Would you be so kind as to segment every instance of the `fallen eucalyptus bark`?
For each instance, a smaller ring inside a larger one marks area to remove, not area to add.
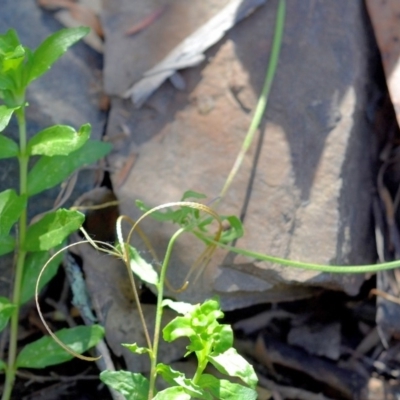
[[[201,63],[205,58],[204,52],[219,41],[229,29],[231,29],[235,24],[249,15],[258,7],[265,3],[266,0],[232,0],[228,5],[201,27],[188,37],[176,47],[159,63],[145,73],[143,78],[124,93],[123,97],[127,98],[131,97],[132,101],[137,107],[141,107],[156,89],[157,90],[166,79],[170,78],[173,85],[178,88],[182,88],[182,81],[176,73],[177,70],[195,66]]]

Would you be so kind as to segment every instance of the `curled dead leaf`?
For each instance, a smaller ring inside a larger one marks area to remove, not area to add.
[[[75,2],[71,0],[38,0],[38,5],[44,8],[51,10],[56,10],[60,8],[68,10],[72,18],[86,26],[89,26],[100,38],[104,38],[104,34],[100,20],[96,12],[92,9],[84,5]]]

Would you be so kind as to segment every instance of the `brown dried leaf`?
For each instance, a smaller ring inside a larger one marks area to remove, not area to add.
[[[101,38],[104,38],[104,34],[101,23],[99,18],[96,14],[94,10],[88,8],[82,5],[77,4],[69,5],[69,9],[72,17],[76,20],[82,23],[83,25],[91,27]]]
[[[88,26],[92,29],[88,36],[86,36],[84,40],[86,43],[97,51],[102,52],[102,40],[104,37],[104,32],[99,17],[99,12],[98,7],[91,6],[91,3],[86,4],[73,1],[74,0],[38,0],[38,5],[49,10],[58,10],[55,14],[55,18],[61,22],[65,27],[73,27],[83,25]]]

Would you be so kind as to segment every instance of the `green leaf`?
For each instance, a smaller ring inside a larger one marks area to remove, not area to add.
[[[111,371],[107,370],[100,373],[100,380],[123,395],[128,400],[148,400],[149,382],[147,378],[142,375],[138,373],[133,373],[126,371]]]
[[[4,237],[0,237],[0,256],[11,252],[14,250],[15,244],[15,239],[11,236],[2,236]]]
[[[169,366],[162,363],[158,363],[156,368],[157,372],[163,377],[163,379],[171,385],[177,385],[184,389],[184,392],[195,398],[207,400],[212,400],[212,396],[208,393],[204,391],[201,387],[193,383],[191,379],[186,378],[184,374],[178,371],[174,370]]]
[[[185,192],[184,191],[183,197],[182,195],[181,201],[186,201],[190,199],[203,199],[208,197],[204,194],[200,193],[190,190],[189,190]]]
[[[175,340],[181,337],[187,337],[191,338],[197,334],[191,326],[191,317],[187,316],[182,317],[180,316],[175,318],[166,325],[163,330],[163,337],[165,341],[170,342]]]
[[[201,316],[204,315],[210,317],[212,316],[212,319],[217,319],[225,317],[222,311],[221,312],[219,298],[216,296],[211,299],[207,300],[201,304],[194,310],[193,315]]]
[[[143,259],[135,248],[129,245],[129,250],[130,266],[133,272],[143,281],[150,284],[157,285],[158,283],[158,274],[153,267],[153,266]]]
[[[42,156],[28,174],[28,195],[31,196],[53,187],[62,182],[72,174],[76,170],[86,165],[90,165],[107,154],[111,149],[111,144],[103,142],[88,140],[81,148],[66,156],[55,156],[51,157],[47,156]]]
[[[163,337],[165,341],[170,342],[184,336],[188,337],[191,345],[187,346],[188,351],[185,356],[193,352],[199,352],[209,347],[209,352],[213,351],[213,346],[216,345],[218,349],[226,349],[232,338],[229,334],[228,329],[218,323],[217,319],[223,317],[218,298],[214,298],[206,301],[202,304],[194,306],[190,312],[181,317],[177,317],[167,324],[163,330]],[[203,358],[207,355],[202,353]]]
[[[157,395],[152,399],[155,400],[190,400],[191,398],[190,394],[185,393],[184,389],[180,387],[171,387],[157,393]]]
[[[68,235],[77,230],[82,226],[84,219],[84,215],[78,211],[72,210],[60,209],[56,211],[46,214],[42,219],[30,226],[28,228],[23,248],[28,251],[39,251],[48,250],[60,244]]]
[[[25,49],[21,44],[17,34],[14,29],[10,29],[4,35],[0,35],[0,67],[1,75],[8,78],[9,71],[16,70],[20,66],[24,59],[25,55]],[[12,88],[13,84],[11,79],[5,79],[0,83],[5,84],[1,89],[8,89]]]
[[[18,220],[22,212],[26,207],[26,196],[18,196],[14,190],[9,189],[0,193],[0,236],[4,236],[8,235],[12,227]]]
[[[13,54],[17,53],[21,50],[17,50],[21,47],[22,47],[20,41],[16,32],[14,29],[9,29],[5,34],[1,35],[0,36],[0,59],[7,57],[9,57]]]
[[[36,79],[46,72],[68,49],[70,47],[89,33],[90,29],[86,27],[81,27],[77,28],[63,29],[53,34],[44,40],[36,50],[34,51],[32,60],[30,66],[27,84]]]
[[[214,343],[213,348],[213,353],[214,355],[223,353],[224,352],[233,346],[233,341],[234,337],[232,329],[230,325],[224,324],[219,324],[216,328],[213,333],[213,339],[212,339]]]
[[[49,252],[45,251],[43,252],[37,252],[29,253],[26,259],[24,267],[21,288],[21,294],[20,301],[22,305],[34,297],[37,278],[41,270],[50,257]],[[39,289],[40,290],[55,276],[63,256],[61,253],[51,261],[45,270],[41,278]]]
[[[28,344],[22,349],[17,358],[16,363],[16,368],[44,368],[48,366],[59,364],[67,361],[73,358],[73,355],[69,354],[61,347],[54,340],[51,336],[44,336],[38,340]],[[58,338],[66,345],[80,355],[97,344],[104,336],[104,328],[99,325],[93,325],[91,326],[79,326],[72,328],[63,329],[55,333]]]
[[[16,108],[10,108],[4,105],[0,105],[0,132],[4,130],[8,124],[12,116],[12,115]],[[0,155],[4,151],[2,148],[3,143],[0,142]],[[15,144],[17,147],[17,153],[14,155],[18,154],[18,146]],[[14,143],[13,141],[10,142]]]
[[[0,69],[0,91],[12,90],[14,85],[13,80],[9,77],[1,73],[2,66]],[[0,64],[1,66],[1,62]]]
[[[148,348],[144,347],[140,347],[135,343],[133,344],[122,344],[122,346],[127,348],[133,353],[137,354],[141,354],[150,353],[150,351]]]
[[[174,301],[170,299],[165,299],[161,302],[163,307],[168,307],[180,314],[185,315],[193,311],[195,307],[195,306],[189,303],[184,302],[180,302]]]
[[[222,235],[220,239],[220,242],[224,243],[228,243],[234,240],[238,239],[242,237],[244,233],[243,225],[239,218],[235,216],[226,216],[228,217],[223,217],[221,218],[223,221],[226,220],[228,221],[230,225],[229,229],[223,231]]]
[[[231,348],[223,353],[216,355],[209,355],[208,359],[215,367],[219,371],[224,374],[231,376],[235,376],[240,378],[248,385],[253,388],[257,386],[258,380],[257,376],[255,373],[254,369],[242,356],[237,353],[236,349]]]
[[[211,375],[207,374],[203,374],[199,380],[199,384],[201,387],[206,388],[211,392],[214,397],[218,399],[231,400],[257,400],[257,392],[253,389],[222,379],[218,379]]]
[[[5,370],[6,370],[6,363],[2,360],[0,360],[0,371]]]
[[[56,155],[67,155],[77,150],[84,145],[90,136],[91,130],[90,124],[85,124],[80,127],[79,131],[77,131],[72,127],[65,125],[56,125],[43,130],[35,135],[29,142],[27,148],[28,154],[35,155],[55,156]]]
[[[5,328],[16,307],[15,305],[11,303],[8,299],[4,297],[0,297],[0,332]]]
[[[0,135],[0,159],[8,158],[17,156],[19,151],[18,145],[11,139],[8,138],[3,135]]]

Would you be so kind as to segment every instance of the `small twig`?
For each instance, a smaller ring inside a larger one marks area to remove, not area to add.
[[[79,171],[75,171],[61,186],[61,190],[54,203],[53,210],[60,208],[70,197],[76,185]]]
[[[301,400],[335,400],[327,397],[320,393],[318,394],[301,389],[297,388],[279,385],[272,381],[262,376],[258,375],[260,385],[272,391],[272,392],[276,392],[285,398],[291,398]]]
[[[149,15],[133,26],[125,31],[125,35],[127,36],[131,36],[141,31],[146,28],[150,25],[152,24],[164,14],[168,7],[168,5],[163,5],[154,11]]]
[[[382,297],[387,300],[397,304],[400,304],[400,300],[399,298],[375,288],[376,289],[372,289],[369,294],[370,294],[371,297],[373,295]]]
[[[53,373],[52,376],[46,376],[36,375],[28,371],[18,370],[16,374],[21,378],[29,380],[25,384],[26,387],[31,385],[33,383],[41,383],[57,381],[64,382],[71,382],[79,380],[97,380],[99,379],[98,375],[83,375],[89,370],[87,370],[80,374],[72,376],[61,376]]]

